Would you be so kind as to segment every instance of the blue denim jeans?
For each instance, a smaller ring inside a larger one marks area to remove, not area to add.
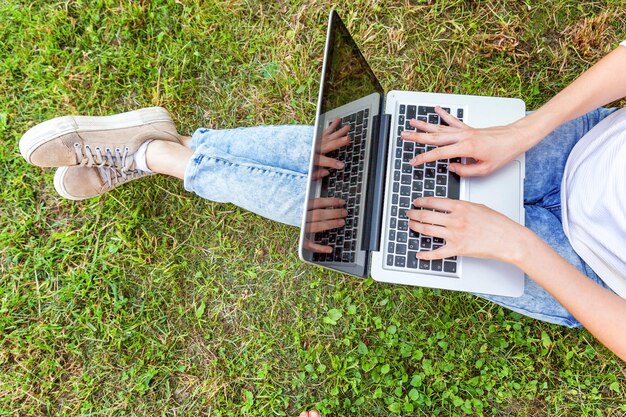
[[[285,126],[266,126],[223,130],[199,129],[193,134],[191,147],[195,152],[186,170],[184,182],[186,189],[212,201],[232,203],[270,219],[294,226],[300,226],[301,222],[313,131],[312,126],[289,125]],[[570,151],[580,138],[604,118],[616,110],[601,108],[560,126],[526,154],[525,204],[525,224],[580,271],[606,288],[602,280],[593,272],[573,250],[562,229],[560,195],[562,174]],[[537,319],[570,327],[581,327],[580,323],[548,293],[527,276],[525,294],[519,298],[495,296],[481,294],[477,295],[524,315]]]

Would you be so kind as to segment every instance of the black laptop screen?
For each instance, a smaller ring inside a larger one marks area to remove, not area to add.
[[[322,114],[374,93],[378,93],[382,96],[384,92],[376,77],[343,23],[337,13],[332,13],[332,26],[329,40],[327,61],[322,94],[321,112]]]
[[[332,11],[327,41],[324,71],[322,79],[316,126],[312,172],[309,176],[309,188],[305,226],[303,233],[302,257],[306,260],[333,269],[359,276],[366,275],[367,252],[361,245],[365,228],[367,178],[367,159],[371,139],[375,134],[384,91],[338,15]],[[328,160],[339,160],[345,165],[341,168],[328,167]],[[346,223],[341,226],[328,226],[339,219],[341,211],[348,214],[340,216]],[[349,144],[335,145],[342,136],[349,136]]]

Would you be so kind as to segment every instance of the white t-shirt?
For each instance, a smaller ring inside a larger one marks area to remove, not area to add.
[[[626,107],[608,116],[588,132],[574,147],[568,158],[564,172],[561,189],[562,217],[564,231],[577,254],[595,271],[610,288],[623,298],[626,298]]]

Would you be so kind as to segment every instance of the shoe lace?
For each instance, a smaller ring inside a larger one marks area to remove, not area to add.
[[[126,170],[119,168],[103,165],[98,165],[97,168],[99,171],[102,178],[107,184],[110,187],[116,186],[124,183],[134,179],[149,175],[149,173],[138,169]]]
[[[93,148],[89,145],[82,146],[78,143],[74,143],[74,148],[77,159],[80,166],[95,167],[103,168],[108,167],[116,169],[123,173],[129,174],[132,170],[134,161],[133,157],[129,155],[129,147],[110,149],[112,148],[106,147],[103,152],[102,148],[98,147]]]

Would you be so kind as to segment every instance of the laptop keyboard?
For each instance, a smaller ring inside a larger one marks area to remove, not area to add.
[[[329,169],[330,174],[322,179],[321,197],[334,197],[342,199],[347,202],[345,207],[348,213],[344,227],[316,233],[313,241],[317,243],[334,247],[333,253],[326,254],[322,253],[313,253],[313,261],[326,262],[354,263],[359,246],[357,242],[359,226],[361,217],[361,198],[364,178],[365,154],[369,120],[369,109],[364,109],[351,114],[344,116],[338,129],[346,125],[350,125],[350,144],[327,154],[326,156],[342,161],[346,164],[341,170]]]
[[[416,252],[436,249],[446,244],[444,239],[417,233],[408,228],[409,221],[406,214],[409,209],[415,208],[411,203],[418,197],[433,196],[460,199],[460,181],[457,175],[448,171],[447,167],[449,162],[461,162],[458,158],[450,160],[441,160],[414,167],[408,163],[417,155],[434,149],[436,147],[403,140],[400,136],[402,131],[417,131],[408,123],[412,118],[434,124],[447,125],[435,112],[434,107],[401,104],[399,108],[396,142],[393,151],[393,176],[386,253],[386,265],[393,268],[434,272],[456,276],[458,261],[456,257],[437,260],[417,260]],[[452,114],[463,121],[463,108],[458,108]],[[451,108],[443,108],[450,113]]]

